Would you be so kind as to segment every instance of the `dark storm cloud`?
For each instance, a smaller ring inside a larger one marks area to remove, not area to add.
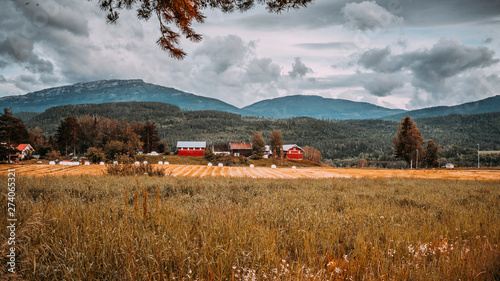
[[[488,44],[492,43],[493,41],[493,40],[491,37],[486,39],[483,41],[483,43]]]
[[[261,12],[254,14],[250,13],[232,21],[235,24],[242,25],[252,29],[262,29],[267,30],[271,27],[275,29],[282,29],[307,28],[312,29],[345,24],[346,21],[363,30],[371,30],[384,27],[388,24],[393,24],[403,20],[406,26],[427,27],[474,22],[483,23],[489,22],[499,15],[500,7],[500,0],[421,0],[417,1],[405,0],[391,0],[363,1],[354,2],[345,0],[317,0],[305,8],[295,11],[286,12],[278,15]],[[349,16],[345,19],[346,11]],[[370,11],[369,7],[376,7]]]
[[[380,97],[384,97],[390,95],[393,90],[401,87],[405,84],[400,80],[400,78],[394,75],[390,75],[383,73],[379,74],[375,74],[370,78],[362,82],[364,88],[370,92],[373,95]]]
[[[423,106],[438,103],[451,97],[458,102],[467,98],[471,91],[461,91],[465,88],[470,89],[470,85],[474,85],[477,97],[494,94],[491,90],[486,91],[487,87],[478,87],[482,85],[497,85],[489,81],[480,70],[500,62],[495,57],[495,52],[485,47],[472,47],[464,45],[459,40],[447,39],[440,39],[432,48],[409,52],[398,55],[392,55],[389,48],[369,50],[361,55],[358,62],[361,66],[379,73],[393,73],[408,69],[412,78],[411,83],[417,89],[412,99],[413,105]],[[375,95],[383,93],[384,87],[378,88],[378,83],[373,84],[367,83],[364,87]],[[420,92],[419,88],[425,90],[428,94]],[[390,83],[385,85],[386,89],[390,89]],[[493,78],[488,78],[492,81],[497,81]],[[470,81],[464,85],[463,81]]]
[[[386,9],[373,2],[367,1],[359,3],[348,3],[342,8],[342,12],[346,20],[346,26],[353,29],[358,29],[362,31],[373,30],[371,31],[381,28],[389,27],[394,25],[403,24],[403,19],[397,16],[392,14]]]
[[[269,28],[277,30],[286,30],[293,29],[298,27],[303,28],[319,28],[327,26],[341,25],[344,21],[341,11],[346,2],[343,0],[326,0],[321,1],[315,1],[306,8],[302,8],[298,10],[294,10],[278,14],[265,13],[263,7],[258,7],[255,9],[258,13],[251,12],[247,15],[243,14],[238,19],[233,21],[234,24],[242,25],[251,29],[258,29],[269,30]]]
[[[411,70],[416,79],[418,84],[436,83],[443,79],[454,76],[469,69],[482,68],[493,65],[500,60],[494,58],[495,52],[485,47],[472,47],[461,44],[458,40],[448,39],[442,39],[430,49],[427,49],[395,55],[391,55],[391,51],[388,47],[384,49],[372,49],[362,54],[358,63],[364,67],[379,72],[395,72],[405,68]],[[428,87],[423,87],[427,90],[432,90]]]
[[[8,63],[16,63],[22,65],[27,69],[34,73],[52,73],[54,69],[53,65],[50,61],[40,58],[34,51],[34,42],[28,39],[20,37],[13,37],[15,38],[10,38],[0,43],[0,56]]]
[[[27,91],[35,84],[38,84],[37,78],[32,75],[28,75],[22,74],[17,77],[12,81],[17,88]]]
[[[297,44],[293,45],[304,49],[313,50],[318,50],[339,49],[349,49],[354,48],[357,46],[356,45],[350,42],[329,42],[325,43],[305,43]]]
[[[292,71],[288,72],[289,76],[293,78],[302,77],[309,73],[311,73],[313,72],[311,68],[307,67],[301,60],[298,56],[294,59],[294,63],[292,65]]]
[[[253,52],[255,46],[253,42],[245,43],[239,36],[233,35],[229,35],[225,37],[205,38],[203,42],[203,45],[196,50],[193,55],[196,57],[204,57],[211,62],[209,68],[219,74],[220,74],[228,70],[232,66],[239,64],[249,53]]]
[[[266,83],[278,80],[280,76],[281,72],[280,66],[272,62],[272,59],[268,58],[254,58],[248,63],[247,68],[245,75],[244,82],[249,83]]]
[[[484,23],[499,16],[500,10],[500,1],[494,0],[442,0],[438,1],[432,0],[425,0],[415,1],[399,0],[397,1],[391,0],[376,2],[384,6],[391,2],[400,3],[400,5],[395,4],[395,10],[400,12],[398,15],[404,18],[407,25],[424,27],[433,26],[455,24],[474,22],[479,22]]]
[[[88,24],[85,18],[81,16],[81,11],[79,8],[82,6],[72,1],[63,1],[45,0],[38,3],[31,3],[27,4],[23,1],[11,1],[14,3],[16,10],[20,11],[23,15],[25,20],[23,24],[31,24],[36,28],[52,28],[67,31],[75,35],[89,36]]]

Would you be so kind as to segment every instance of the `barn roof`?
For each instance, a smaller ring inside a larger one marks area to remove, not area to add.
[[[230,143],[230,149],[249,150],[253,149],[252,148],[252,145],[249,143]]]
[[[283,149],[284,151],[288,151],[290,149],[294,147],[296,147],[301,150],[303,151],[303,149],[297,145],[295,144],[286,144],[288,145],[283,145]]]
[[[228,145],[226,144],[215,144],[217,145],[213,145],[213,152],[226,152],[230,150]]]
[[[178,141],[177,143],[177,147],[188,148],[205,148],[206,146],[206,141]]]

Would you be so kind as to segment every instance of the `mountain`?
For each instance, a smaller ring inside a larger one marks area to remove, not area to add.
[[[83,83],[47,89],[30,93],[24,95],[10,96],[0,98],[0,108],[11,107],[14,112],[41,112],[53,106],[75,104],[94,104],[112,102],[144,101],[155,102],[162,102],[176,105],[183,109],[190,110],[217,110],[237,113],[241,112],[238,108],[216,99],[199,96],[171,88],[156,85],[145,82],[141,80],[103,80],[101,81]]]
[[[24,120],[28,120],[34,116],[33,112],[40,113],[49,108],[60,105],[83,104],[98,104],[114,102],[160,102],[175,105],[184,110],[192,111],[207,110],[213,110],[239,114],[243,116],[253,116],[279,119],[304,116],[320,119],[352,120],[367,119],[381,119],[397,121],[408,115],[414,118],[421,118],[442,116],[452,114],[472,114],[494,112],[500,112],[500,95],[479,101],[448,107],[443,106],[410,111],[405,111],[397,109],[390,109],[363,102],[358,102],[340,99],[334,99],[311,95],[296,95],[260,101],[240,109],[217,99],[200,96],[175,89],[147,83],[141,80],[103,80],[47,89],[17,96],[9,96],[0,98],[0,109],[9,107]]]
[[[415,119],[418,119],[432,117],[436,117],[454,114],[475,114],[495,112],[500,112],[500,95],[473,102],[471,102],[454,106],[443,106],[433,107],[410,111],[393,115],[387,116],[381,119],[399,121],[406,116],[410,116]]]
[[[245,107],[242,109],[256,116],[279,118],[288,118],[300,116],[305,116],[320,119],[336,119],[340,120],[353,119],[374,119],[405,112],[402,110],[385,108],[364,102],[356,102],[347,100],[326,98],[320,96],[298,95],[264,100]]]

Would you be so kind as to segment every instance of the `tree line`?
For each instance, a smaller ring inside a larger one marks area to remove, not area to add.
[[[120,120],[126,119],[144,123],[148,121],[155,123],[159,138],[170,145],[168,149],[175,150],[175,143],[179,140],[204,140],[211,144],[232,142],[250,142],[256,130],[268,137],[274,129],[280,131],[284,142],[296,144],[303,148],[312,147],[321,152],[322,160],[340,167],[358,165],[361,158],[368,161],[368,166],[394,168],[403,167],[394,157],[394,145],[391,138],[396,134],[397,122],[381,120],[321,120],[305,117],[275,120],[253,117],[245,117],[235,114],[217,111],[185,111],[176,106],[162,103],[133,102],[87,105],[73,105],[53,107],[26,121],[27,128],[37,136],[37,127],[48,136],[54,137],[63,117],[73,115],[78,117],[87,115]],[[477,159],[477,150],[473,148],[479,143],[484,150],[500,150],[498,139],[500,132],[500,112],[474,115],[454,115],[441,117],[418,119],[419,129],[423,135],[439,144],[438,148],[441,165],[447,162],[455,163],[461,166],[473,166]],[[500,154],[493,154],[484,157],[486,166],[500,166]]]

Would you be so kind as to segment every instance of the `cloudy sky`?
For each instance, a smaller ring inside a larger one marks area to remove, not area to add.
[[[136,79],[222,100],[238,107],[242,107],[263,99],[300,94],[369,102],[389,108],[414,109],[439,105],[452,105],[480,99],[500,94],[500,0],[387,0],[365,1],[315,0],[309,7],[277,15],[267,13],[261,5],[248,12],[227,14],[215,10],[205,10],[206,23],[195,25],[195,30],[204,35],[201,43],[182,41],[181,46],[189,55],[182,61],[173,60],[155,44],[159,34],[158,23],[155,17],[146,22],[137,20],[134,11],[122,11],[117,25],[106,24],[105,13],[98,8],[96,0],[7,0],[2,2],[0,17],[0,96],[24,94],[45,88],[106,79]]]

